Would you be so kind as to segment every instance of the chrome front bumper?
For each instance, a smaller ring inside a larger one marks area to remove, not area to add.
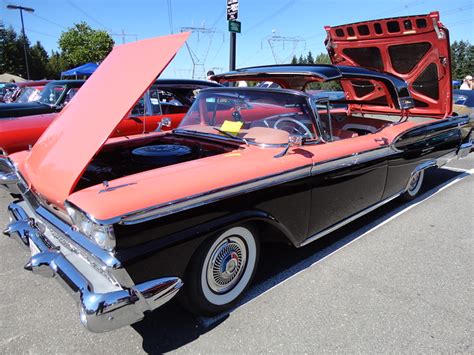
[[[20,195],[19,189],[17,185],[19,181],[16,171],[15,167],[12,161],[5,156],[2,156],[2,151],[0,148],[0,187],[5,189],[12,194]]]
[[[113,330],[136,322],[144,318],[145,314],[159,307],[168,301],[178,292],[182,285],[182,281],[177,277],[162,278],[135,285],[124,287],[119,283],[107,276],[107,265],[100,266],[106,272],[100,272],[86,260],[73,248],[64,246],[64,239],[67,235],[58,236],[58,230],[52,226],[48,226],[48,221],[38,217],[30,206],[24,201],[18,201],[10,204],[8,208],[11,221],[4,233],[15,239],[23,246],[29,249],[32,255],[26,264],[25,269],[46,277],[55,277],[77,298],[81,323],[89,330],[93,332],[103,332]],[[119,262],[110,254],[114,268],[121,269]],[[122,273],[127,272],[121,268]]]

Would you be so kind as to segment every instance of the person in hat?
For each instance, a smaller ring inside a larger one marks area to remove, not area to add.
[[[461,90],[472,90],[473,88],[473,77],[471,75],[467,75],[464,79],[462,85],[460,87]]]

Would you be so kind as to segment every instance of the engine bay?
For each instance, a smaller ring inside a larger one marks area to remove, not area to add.
[[[162,136],[149,139],[122,142],[115,144],[106,145],[93,159],[89,164],[80,179],[75,189],[77,191],[107,181],[149,170],[225,153],[236,149],[236,145],[230,145],[220,144],[198,139],[193,139],[179,136],[172,134],[167,134]]]

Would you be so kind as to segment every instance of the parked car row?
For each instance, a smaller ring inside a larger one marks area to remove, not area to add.
[[[4,232],[31,251],[24,269],[65,282],[77,297],[81,322],[91,331],[104,332],[137,322],[180,292],[183,304],[194,312],[209,316],[230,309],[248,288],[257,269],[260,251],[269,242],[285,242],[300,248],[396,198],[414,199],[420,190],[426,168],[444,166],[450,159],[466,157],[472,146],[473,120],[466,115],[452,115],[448,31],[436,13],[378,20],[326,28],[331,65],[272,65],[247,68],[216,75],[212,79],[222,84],[244,81],[273,82],[280,87],[221,87],[217,84],[156,80],[190,35],[182,33],[117,46],[70,102],[53,120],[31,148],[0,157],[0,184],[18,199],[8,207],[12,221]],[[314,95],[314,87],[337,82],[346,96]],[[202,89],[194,99],[195,87]]]

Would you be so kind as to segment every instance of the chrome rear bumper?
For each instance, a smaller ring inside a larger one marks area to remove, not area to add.
[[[466,157],[470,152],[473,147],[473,142],[471,139],[465,143],[461,144],[457,152],[458,159],[462,159]]]
[[[46,277],[56,277],[77,298],[81,322],[89,330],[93,332],[103,332],[113,330],[123,326],[131,324],[143,319],[146,313],[159,307],[168,301],[178,292],[182,285],[182,281],[178,277],[161,278],[128,287],[113,283],[85,261],[69,250],[54,236],[45,224],[34,216],[25,201],[12,202],[8,208],[11,221],[4,233],[15,239],[23,246],[30,249],[32,255],[26,264],[25,269]]]

